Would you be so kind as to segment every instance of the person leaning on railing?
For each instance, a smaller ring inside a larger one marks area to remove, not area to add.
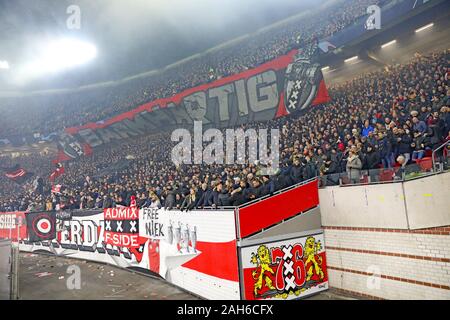
[[[150,208],[162,208],[161,203],[156,193],[151,193],[150,196],[151,201]]]
[[[180,208],[180,211],[185,211],[183,210],[189,211],[195,208],[197,197],[196,193],[197,193],[195,188],[191,188],[189,193],[190,194],[186,196]]]

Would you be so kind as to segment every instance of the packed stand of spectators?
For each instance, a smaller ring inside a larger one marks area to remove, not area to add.
[[[359,17],[366,14],[367,7],[374,4],[383,5],[386,0],[339,0],[315,10],[309,16],[302,16],[287,23],[253,35],[249,38],[211,52],[148,77],[131,80],[117,86],[100,88],[70,93],[46,95],[37,95],[19,98],[0,98],[0,110],[3,116],[0,120],[0,140],[13,136],[39,133],[45,137],[51,133],[60,131],[65,128],[103,120],[129,110],[149,101],[171,96],[188,88],[252,68],[286,53],[294,48],[302,48],[312,42],[332,34],[353,23]]]
[[[183,210],[208,207],[237,206],[306,180],[319,176],[323,179],[334,174],[345,174],[352,183],[358,183],[362,170],[404,166],[421,158],[450,138],[450,52],[446,51],[426,56],[417,55],[409,64],[390,66],[381,71],[363,75],[353,80],[330,89],[331,102],[326,105],[315,107],[303,114],[297,114],[265,122],[250,123],[241,128],[280,128],[280,168],[271,175],[261,175],[259,164],[249,163],[242,165],[187,165],[175,166],[171,160],[170,132],[130,139],[119,145],[107,145],[95,150],[94,154],[65,164],[67,172],[56,181],[63,187],[60,193],[51,193],[47,178],[42,186],[38,183],[28,184],[23,191],[4,189],[5,178],[1,178],[0,211],[96,208],[104,208],[130,204],[131,196],[135,195],[140,206],[175,208]],[[49,159],[34,158],[27,161],[42,161],[42,166],[36,163],[22,163],[28,169],[40,167],[40,177],[48,177],[52,169],[48,167]]]

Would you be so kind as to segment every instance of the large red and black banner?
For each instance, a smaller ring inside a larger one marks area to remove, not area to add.
[[[204,129],[231,127],[255,121],[265,121],[284,116],[299,110],[304,110],[310,106],[328,102],[329,98],[322,74],[320,66],[313,58],[304,55],[295,49],[287,54],[252,69],[205,84],[188,89],[171,97],[156,100],[142,105],[132,110],[101,122],[91,123],[77,127],[67,128],[59,138],[60,153],[57,161],[63,161],[90,154],[95,147],[122,139],[149,133],[155,133],[193,125],[194,121],[202,121]]]

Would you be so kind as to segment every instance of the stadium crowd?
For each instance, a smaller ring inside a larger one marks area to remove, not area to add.
[[[239,205],[317,176],[326,184],[324,177],[344,174],[353,183],[360,181],[361,170],[402,167],[421,158],[450,138],[450,102],[449,73],[450,51],[445,51],[425,56],[417,55],[409,64],[388,66],[384,70],[364,75],[330,89],[331,103],[315,107],[306,113],[293,115],[269,121],[249,124],[241,128],[279,128],[281,133],[280,140],[280,169],[272,175],[260,175],[258,164],[234,165],[187,165],[175,166],[171,160],[170,132],[127,140],[121,145],[109,145],[101,147],[91,156],[80,158],[65,165],[67,172],[56,180],[62,187],[59,193],[52,192],[47,178],[52,170],[49,158],[26,157],[19,160],[23,166],[42,178],[39,183],[31,182],[22,187],[15,185],[5,177],[1,177],[0,211],[94,208],[106,208],[118,205],[129,205],[134,194],[140,206],[187,209]],[[2,159],[2,165],[13,165],[12,159]]]
[[[294,48],[303,48],[309,43],[333,34],[354,23],[357,18],[366,14],[367,7],[374,4],[383,5],[387,0],[339,0],[318,9],[307,16],[302,15],[281,25],[266,30],[240,41],[162,71],[150,76],[131,80],[114,87],[102,87],[79,92],[7,98],[0,98],[0,110],[5,116],[0,119],[0,140],[7,138],[17,138],[18,133],[22,136],[27,134],[31,136],[38,133],[43,137],[68,127],[81,125],[90,122],[101,121],[150,101],[170,96],[191,87],[252,68],[286,53]]]

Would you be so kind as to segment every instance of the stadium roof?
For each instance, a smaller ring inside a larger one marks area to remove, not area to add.
[[[38,0],[34,1],[20,0],[12,1],[0,0],[0,60],[9,62],[9,69],[0,70],[0,86],[2,90],[70,88],[100,82],[120,79],[151,70],[160,68],[240,36],[304,11],[313,4],[317,6],[317,1],[307,0],[281,0],[276,2],[268,0],[229,0],[219,3],[207,0],[173,0],[169,1],[157,0],[110,1],[104,0],[93,1],[83,0]],[[88,63],[68,71],[41,78],[36,81],[11,81],[12,77],[17,69],[36,55],[36,48],[49,40],[68,37],[89,42],[97,46],[97,57]],[[67,24],[76,10],[68,9],[71,5],[77,5],[80,11],[80,28],[70,29]]]

